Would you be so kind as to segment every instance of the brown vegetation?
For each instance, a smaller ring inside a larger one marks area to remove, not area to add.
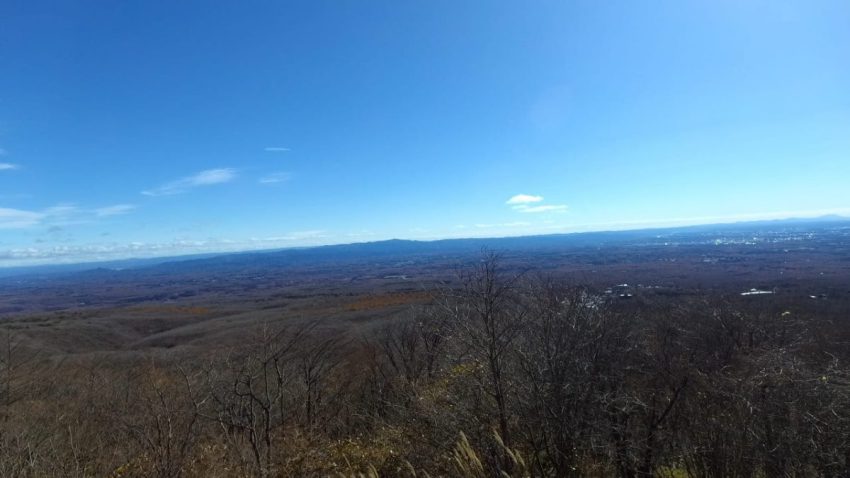
[[[845,476],[850,465],[850,354],[846,346],[850,328],[837,317],[803,316],[801,312],[743,305],[717,298],[618,301],[550,278],[504,271],[496,255],[486,254],[449,286],[432,290],[428,304],[411,306],[408,318],[384,322],[355,334],[313,322],[262,322],[233,342],[217,347],[61,356],[39,353],[18,338],[19,331],[6,329],[0,339],[0,476],[224,477],[229,476],[444,476],[493,477],[555,476],[686,477]],[[425,296],[412,293],[359,299],[351,304],[368,309],[419,303]]]
[[[349,310],[353,311],[372,310],[398,306],[427,303],[431,297],[430,293],[422,291],[423,292],[403,292],[375,295],[377,294],[371,294],[353,301],[347,306]]]

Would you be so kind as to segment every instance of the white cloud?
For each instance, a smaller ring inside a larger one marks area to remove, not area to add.
[[[9,170],[14,170],[19,169],[19,166],[15,164],[10,163],[6,163],[0,162],[0,171]]]
[[[93,209],[81,208],[73,204],[65,203],[48,208],[43,211],[43,223],[46,225],[54,225],[65,226],[85,224],[89,224],[97,221],[97,219],[125,214],[133,210],[136,206],[129,204],[119,204]]]
[[[45,210],[45,215],[52,217],[67,217],[75,214],[79,212],[79,208],[73,204],[64,203],[56,206],[51,207]]]
[[[286,172],[275,172],[277,173],[272,173],[259,179],[258,182],[261,184],[273,184],[285,182],[291,178],[291,174]]]
[[[265,146],[264,151],[269,152],[289,152],[291,148],[283,147],[266,147]]]
[[[517,221],[515,222],[506,223],[490,224],[476,224],[473,226],[480,229],[501,228],[526,227],[531,225],[529,222]]]
[[[133,258],[164,257],[198,253],[221,253],[256,250],[266,250],[279,247],[294,247],[313,246],[325,243],[337,243],[325,230],[291,232],[281,236],[236,240],[224,238],[194,238],[178,237],[170,241],[158,242],[131,241],[127,242],[108,242],[84,244],[65,244],[50,246],[0,248],[0,267],[9,266],[89,262]],[[0,209],[0,219],[4,213]]]
[[[66,203],[44,209],[44,219],[43,223],[54,226],[67,226],[93,223],[94,217],[94,212],[89,210],[82,209],[73,204]]]
[[[159,187],[149,190],[142,191],[142,195],[153,196],[163,196],[180,194],[197,187],[213,185],[226,183],[232,181],[236,176],[236,170],[231,168],[221,168],[202,171],[192,176],[187,177],[171,182]]]
[[[324,238],[328,237],[325,230],[308,230],[306,231],[296,231],[289,234],[296,240]]]
[[[136,205],[124,204],[119,204],[100,208],[94,210],[95,215],[98,217],[106,217],[126,214],[136,208]]]
[[[527,213],[560,212],[564,212],[568,209],[568,205],[540,205],[536,206],[519,205],[514,207],[514,209],[520,212]]]
[[[523,194],[519,194],[510,198],[506,203],[506,204],[511,206],[512,209],[519,212],[528,213],[558,212],[562,212],[566,211],[568,207],[565,205],[542,205],[544,204],[532,205],[541,202],[545,199],[541,196]]]
[[[200,186],[224,183],[231,181],[235,176],[235,170],[230,168],[225,168],[221,169],[215,169],[202,171],[196,175],[183,180],[190,186]]]
[[[121,204],[94,209],[83,209],[73,204],[63,203],[38,211],[7,208],[0,208],[0,229],[24,229],[39,226],[45,226],[51,229],[59,227],[94,223],[99,218],[129,213],[136,206],[127,204]]]
[[[256,237],[249,239],[254,243],[285,243],[295,241],[312,241],[317,239],[321,239],[329,237],[325,230],[309,230],[305,231],[294,231],[280,236],[260,237]]]
[[[31,227],[39,224],[45,217],[44,213],[16,209],[4,208],[0,208],[0,229],[15,229]]]
[[[42,211],[33,211],[5,208],[0,208],[0,229],[22,229],[42,225],[41,224],[54,226],[75,224],[80,223],[83,211],[72,204],[59,204],[59,205],[47,208]]]
[[[540,202],[544,199],[542,196],[529,195],[523,194],[519,194],[510,198],[510,199],[505,203],[509,205],[526,204]]]
[[[371,237],[376,235],[376,233],[372,231],[368,230],[362,230],[360,231],[350,232],[344,235],[347,237],[354,238],[367,237]]]

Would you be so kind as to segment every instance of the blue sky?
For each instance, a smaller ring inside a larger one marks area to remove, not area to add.
[[[399,238],[419,239],[532,234],[716,222],[850,212],[850,5],[845,1],[720,0],[714,1],[360,1],[6,1],[0,6],[0,266],[295,246]]]

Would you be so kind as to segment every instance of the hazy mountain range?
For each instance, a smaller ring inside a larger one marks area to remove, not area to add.
[[[299,265],[333,262],[346,262],[441,254],[450,255],[479,252],[482,248],[506,251],[550,250],[643,242],[648,244],[706,240],[706,236],[745,236],[772,231],[810,231],[823,227],[850,226],[850,218],[836,215],[830,215],[813,218],[799,218],[636,230],[590,232],[492,238],[449,239],[428,241],[395,239],[371,242],[258,251],[199,254],[173,257],[142,258],[86,263],[0,268],[0,278],[19,276],[44,276],[101,269],[119,270],[155,267],[166,270],[230,269],[244,267]]]

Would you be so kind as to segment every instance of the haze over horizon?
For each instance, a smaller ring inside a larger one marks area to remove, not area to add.
[[[509,2],[337,2],[332,8],[312,2],[168,3],[66,2],[62,6],[12,1],[0,5],[0,51],[5,69],[0,78],[0,267],[359,242],[393,238],[426,239],[528,235],[850,214],[850,88],[850,4],[841,1],[807,2],[730,1],[654,3],[652,9],[633,3],[539,2],[532,5]]]

